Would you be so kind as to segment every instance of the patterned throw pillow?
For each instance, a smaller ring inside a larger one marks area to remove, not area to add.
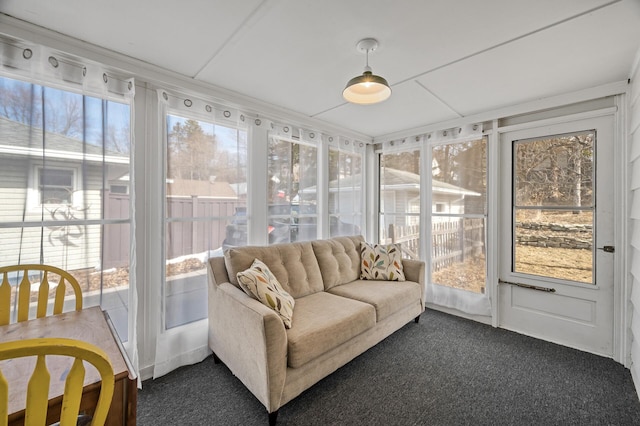
[[[371,280],[405,281],[402,262],[401,249],[399,244],[377,245],[372,245],[362,242],[361,245],[361,270],[360,279]]]
[[[255,298],[278,313],[282,319],[286,328],[291,328],[293,311],[295,302],[293,297],[287,292],[284,289],[266,265],[262,261],[255,259],[250,268],[242,272],[238,272],[236,276],[240,285],[247,294]]]

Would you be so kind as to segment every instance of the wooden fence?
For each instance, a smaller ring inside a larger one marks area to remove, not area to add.
[[[239,201],[235,199],[217,199],[193,196],[195,197],[172,197],[168,199],[167,210],[170,217],[174,218],[187,219],[183,221],[173,221],[167,224],[166,255],[168,259],[216,249],[221,246],[226,234],[226,226],[236,211],[236,207],[246,205],[245,201]],[[104,232],[104,269],[129,265],[129,228],[128,224],[118,228],[117,232]],[[106,218],[128,217],[129,199],[128,195],[113,194],[108,197],[105,209],[107,213]],[[220,220],[210,219],[200,220],[196,218],[210,218],[220,216]]]
[[[483,255],[485,250],[484,237],[484,218],[464,219],[446,218],[442,221],[438,218],[432,218],[432,236],[431,259],[433,271],[436,272],[454,263],[464,262],[466,258]],[[419,259],[419,244],[420,238],[419,225],[405,226],[398,226],[391,224],[380,240],[386,243],[401,243],[404,258]]]
[[[244,201],[215,199],[199,197],[170,197],[167,207],[170,217],[188,219],[184,221],[176,221],[168,223],[168,236],[166,240],[167,259],[219,248],[225,238],[226,226],[238,207],[245,205]],[[462,262],[467,258],[484,254],[484,218],[432,218],[432,239],[431,260],[434,273],[454,263]],[[380,241],[387,243],[401,243],[404,258],[419,259],[420,225],[398,226],[392,224],[383,231]],[[128,224],[115,232],[105,232],[104,268],[127,265],[129,260]],[[109,217],[125,217],[128,213],[129,196],[114,194],[108,201]],[[199,217],[220,217],[220,220],[187,220]]]
[[[420,228],[419,225],[397,226],[390,223],[386,235],[381,235],[381,241],[388,243],[397,243],[401,244],[403,255],[403,257],[410,259],[419,259]]]
[[[172,197],[168,199],[167,209],[169,217],[184,219],[197,219],[182,221],[175,221],[168,223],[167,236],[166,257],[170,259],[185,255],[203,252],[220,248],[225,237],[227,225],[239,205],[247,204],[233,199],[224,200],[199,197]],[[206,218],[200,221],[196,218]],[[220,218],[219,220],[208,218]]]

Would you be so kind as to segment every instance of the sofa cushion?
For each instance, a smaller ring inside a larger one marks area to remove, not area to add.
[[[360,245],[365,239],[361,236],[351,236],[347,237],[337,237],[326,240],[321,240],[313,241],[312,245],[319,264],[324,284],[324,289],[326,290],[335,286],[350,282],[359,278],[360,272],[360,262],[361,258],[360,249]]]
[[[256,258],[250,268],[237,274],[238,281],[243,290],[250,296],[255,298],[278,313],[286,328],[291,328],[292,316],[295,303],[294,298],[285,291],[266,265]]]
[[[300,243],[286,243],[269,246],[251,246],[232,248],[225,252],[225,262],[230,280],[233,284],[238,285],[236,274],[249,268],[255,259],[261,260],[271,271],[287,293],[296,299],[316,292],[324,290],[321,272],[310,241]]]
[[[361,269],[360,278],[363,279],[375,280],[404,281],[405,277],[403,271],[401,248],[399,244],[377,244],[373,245],[363,242],[361,245]]]
[[[297,299],[294,312],[294,317],[291,329],[287,330],[288,350],[288,365],[293,368],[299,367],[314,359],[320,355],[346,342],[375,325],[376,314],[373,306],[369,304],[328,293],[323,291]]]
[[[421,298],[421,291],[420,284],[410,281],[382,281],[358,280],[350,283],[335,287],[329,290],[330,293],[360,301],[370,304],[375,307],[377,322],[383,320],[394,313],[404,308],[413,304],[420,304]]]

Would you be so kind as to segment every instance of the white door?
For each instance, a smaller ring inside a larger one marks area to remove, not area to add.
[[[500,139],[501,160],[500,177],[500,277],[498,289],[498,326],[582,350],[606,356],[613,356],[614,233],[614,190],[613,186],[614,142],[614,116],[605,116],[503,133]]]

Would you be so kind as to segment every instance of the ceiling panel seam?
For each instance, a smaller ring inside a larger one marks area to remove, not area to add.
[[[539,33],[563,24],[613,5],[619,3],[624,0],[613,0],[613,1],[603,4],[582,12],[563,19],[547,25],[510,39],[470,54],[441,65],[435,67],[426,71],[391,84],[391,87],[398,85],[411,80],[415,80],[426,75],[474,57],[488,52]]]
[[[432,96],[436,99],[444,106],[454,113],[460,118],[463,118],[464,116],[441,98],[441,97],[437,95],[418,80],[414,80],[415,83],[430,94]]]
[[[211,63],[229,44],[239,33],[247,27],[247,23],[256,16],[258,12],[262,10],[269,1],[270,0],[262,0],[259,5],[255,7],[235,29],[224,41],[219,47],[204,63],[195,73],[192,78],[196,80],[203,70],[208,67]]]
[[[418,74],[390,84],[390,87],[395,87],[412,80],[416,82],[435,97],[445,106],[461,117],[465,117],[419,82],[419,78],[434,72],[474,57],[488,52],[539,33],[595,12],[621,2],[624,0],[614,0],[587,10],[533,30],[526,33],[462,57],[438,66]],[[310,115],[313,118],[323,115],[347,104],[347,102],[343,102]]]
[[[341,103],[336,105],[316,113],[311,114],[310,117],[314,118],[318,116],[322,115],[333,110],[341,107],[348,104],[348,102],[343,102]]]

